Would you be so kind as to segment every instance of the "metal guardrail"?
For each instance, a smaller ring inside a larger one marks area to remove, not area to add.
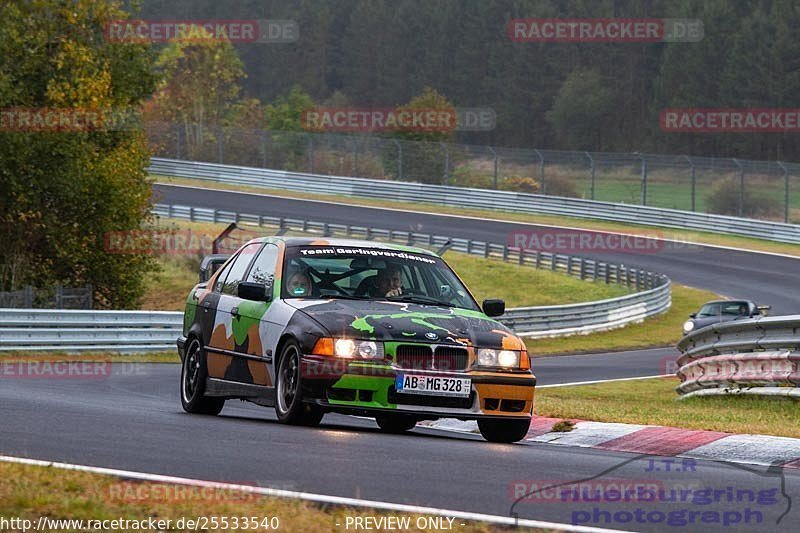
[[[166,351],[175,349],[175,342],[182,330],[183,312],[143,311],[102,311],[68,310],[0,309],[0,351],[73,351],[106,350],[120,352]]]
[[[701,328],[684,337],[677,345],[682,354],[677,361],[679,368],[677,374],[681,381],[676,391],[684,397],[732,394],[752,394],[774,396],[800,396],[800,320],[800,315],[765,317],[727,322]]]
[[[149,169],[150,173],[240,185],[387,200],[429,203],[448,206],[589,218],[669,228],[737,235],[790,243],[800,243],[800,225],[636,205],[485,189],[477,189],[417,183],[301,173],[246,167],[157,158],[152,158]]]
[[[800,164],[791,162],[696,156],[685,154],[660,154],[629,152],[574,151],[404,140],[375,134],[281,131],[148,121],[144,123],[146,134],[156,157],[367,178],[532,192],[538,187],[542,194],[644,205],[695,212],[710,212],[768,220],[797,221],[800,204],[795,191],[800,184]]]
[[[342,236],[369,240],[378,239],[432,248],[448,245],[452,250],[488,258],[495,258],[531,267],[564,273],[581,279],[621,284],[640,292],[602,301],[565,305],[516,308],[510,308],[500,320],[525,337],[540,337],[582,334],[626,325],[666,311],[671,303],[670,279],[663,275],[614,264],[574,256],[527,250],[500,244],[421,233],[327,223],[316,221],[240,213],[187,206],[156,204],[153,211],[158,216],[204,222],[227,223],[233,222],[273,228],[277,234],[292,231],[320,234],[324,236]]]

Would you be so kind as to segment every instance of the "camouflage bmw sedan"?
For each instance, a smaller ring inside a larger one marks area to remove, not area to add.
[[[328,411],[374,417],[381,429],[390,433],[410,430],[420,421],[446,417],[477,421],[482,435],[492,442],[515,442],[526,436],[532,413],[535,380],[524,342],[493,317],[505,313],[503,300],[485,300],[480,307],[463,283],[439,256],[425,249],[363,241],[283,237],[253,239],[229,257],[210,256],[203,264],[200,283],[191,290],[186,303],[182,336],[177,340],[182,362],[181,397],[183,408],[190,413],[218,414],[227,399],[241,399],[274,408],[280,423],[317,425]]]

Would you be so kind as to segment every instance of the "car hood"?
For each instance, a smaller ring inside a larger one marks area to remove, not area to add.
[[[382,341],[411,342],[460,345],[493,348],[522,349],[521,342],[511,330],[497,321],[487,317],[481,311],[408,303],[336,299],[328,300],[305,300],[293,299],[286,302],[309,316],[325,328],[332,337],[371,339]]]
[[[716,316],[690,319],[695,325],[695,329],[699,329],[713,324],[743,319],[748,317],[734,316],[724,316],[714,315]]]

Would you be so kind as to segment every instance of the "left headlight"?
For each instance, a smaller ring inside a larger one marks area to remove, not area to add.
[[[695,325],[693,321],[691,320],[687,320],[683,325],[683,329],[684,333],[688,333],[692,331],[694,329]]]
[[[363,340],[339,338],[335,339],[326,338],[322,338],[317,341],[313,351],[314,355],[326,355],[347,358],[378,359],[384,359],[384,348],[383,343],[369,340]]]
[[[477,355],[478,365],[487,367],[518,368],[530,368],[530,365],[526,351],[523,355],[522,351],[513,350],[491,349],[483,348],[478,350]]]

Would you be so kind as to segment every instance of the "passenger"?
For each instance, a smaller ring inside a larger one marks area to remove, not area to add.
[[[312,295],[313,289],[313,282],[309,275],[302,271],[298,271],[290,275],[287,284],[287,289],[290,297],[308,297]]]

